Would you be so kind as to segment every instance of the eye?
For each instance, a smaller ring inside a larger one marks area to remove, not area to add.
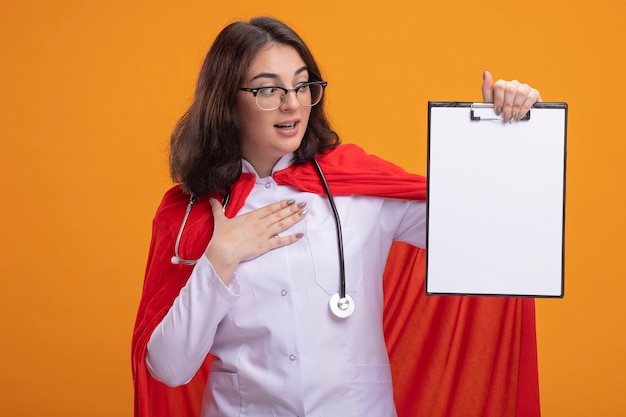
[[[257,94],[259,94],[263,96],[272,96],[278,93],[279,89],[276,87],[261,87],[263,88],[259,88]]]
[[[308,93],[310,87],[308,83],[302,83],[295,87],[296,92],[299,93]]]

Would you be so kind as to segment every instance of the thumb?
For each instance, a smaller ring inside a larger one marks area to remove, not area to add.
[[[493,88],[493,78],[489,71],[485,69],[483,73],[482,93],[483,97],[483,102],[489,103],[493,103],[494,99]]]
[[[224,210],[224,209],[222,205],[219,201],[214,198],[210,198],[209,201],[211,205],[212,212],[214,221],[216,221],[221,218],[225,217]]]

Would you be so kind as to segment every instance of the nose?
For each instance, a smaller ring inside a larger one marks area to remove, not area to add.
[[[282,96],[281,110],[290,110],[299,107],[300,105],[298,101],[296,96],[296,92],[292,90],[291,90],[286,93],[286,94]]]

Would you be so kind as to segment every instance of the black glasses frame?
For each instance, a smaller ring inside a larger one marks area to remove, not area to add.
[[[322,92],[320,95],[320,99],[315,103],[309,106],[304,105],[298,100],[299,104],[306,107],[312,107],[319,103],[326,87],[329,84],[325,81],[314,81],[301,84],[291,89],[286,88],[278,86],[268,86],[253,88],[243,87],[239,89],[242,91],[249,92],[253,94],[258,107],[262,110],[270,111],[279,108],[284,102],[285,98],[289,92],[294,92],[297,98],[298,91],[306,87],[313,85],[320,85],[322,88]],[[260,91],[268,88],[273,88],[278,89],[283,91],[284,93],[281,97],[280,103],[277,107],[270,109],[266,109],[261,107],[258,102],[257,96]]]

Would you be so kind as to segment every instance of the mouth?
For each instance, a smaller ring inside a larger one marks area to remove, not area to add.
[[[281,123],[274,125],[276,128],[284,130],[291,130],[295,128],[299,123],[299,121],[294,121],[290,122]]]

